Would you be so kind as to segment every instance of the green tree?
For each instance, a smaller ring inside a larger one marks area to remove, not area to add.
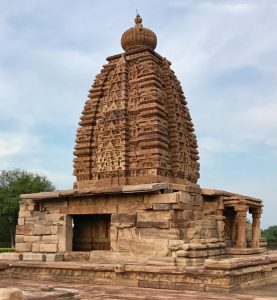
[[[272,249],[276,249],[277,247],[277,225],[273,225],[264,230],[262,230],[261,235],[267,239],[268,248]]]
[[[262,231],[261,235],[266,238],[269,239],[277,239],[277,225],[274,225],[267,228],[268,229],[262,230]]]
[[[9,232],[11,246],[14,247],[15,243],[15,230],[17,222],[19,209],[20,197],[21,194],[29,193],[33,193],[47,191],[53,191],[55,188],[53,184],[44,176],[39,175],[25,170],[14,169],[12,170],[2,170],[0,173],[0,219],[1,223],[7,225],[6,232]]]

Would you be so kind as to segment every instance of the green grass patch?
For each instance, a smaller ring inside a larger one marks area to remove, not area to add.
[[[0,253],[9,252],[15,252],[15,249],[13,248],[0,248]]]

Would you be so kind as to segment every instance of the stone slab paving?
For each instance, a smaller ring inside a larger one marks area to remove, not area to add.
[[[277,284],[271,284],[271,285],[256,289],[245,290],[238,294],[208,293],[189,291],[181,291],[163,290],[139,288],[119,286],[99,285],[94,285],[70,283],[62,283],[47,281],[19,280],[20,279],[0,279],[0,287],[16,287],[24,290],[28,290],[36,287],[47,286],[61,287],[64,288],[75,289],[79,291],[82,300],[99,299],[120,300],[140,300],[144,299],[151,300],[171,300],[169,299],[179,300],[183,299],[190,300],[246,300],[277,300]]]

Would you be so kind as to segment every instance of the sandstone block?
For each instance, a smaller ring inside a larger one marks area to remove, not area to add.
[[[45,227],[50,226],[54,223],[53,222],[42,220],[37,220],[34,222],[34,226],[35,228],[38,227]]]
[[[37,242],[41,240],[41,236],[24,236],[24,242],[26,243],[30,243]]]
[[[32,218],[39,220],[44,220],[45,218],[46,212],[44,211],[32,211],[31,214]]]
[[[76,251],[72,252],[73,251],[69,251],[64,253],[64,260],[67,261],[88,261],[89,259],[89,252]],[[100,251],[96,251],[94,252],[98,252]],[[110,250],[109,253],[111,253]]]
[[[185,234],[186,236],[189,240],[193,239],[197,239],[200,238],[201,228],[201,226],[199,226],[197,227],[189,228],[187,229]]]
[[[210,228],[213,229],[217,228],[217,220],[214,218],[210,219],[205,220],[207,219],[202,220],[202,226],[206,228]]]
[[[51,235],[52,231],[50,226],[46,226],[48,227],[39,227],[33,228],[32,233],[34,235]]]
[[[156,204],[154,203],[152,207],[153,210],[162,211],[167,211],[171,210],[171,204],[165,203],[156,203]]]
[[[208,250],[207,251],[207,256],[216,256],[221,255],[221,250],[219,249],[210,249]]]
[[[16,243],[24,243],[24,235],[16,235],[15,240]]]
[[[24,252],[25,250],[25,243],[16,243],[16,244],[15,248],[17,252]]]
[[[117,247],[118,251],[129,251],[135,254],[140,255],[148,255],[162,257],[167,255],[169,251],[168,250],[168,245],[167,240],[161,239],[123,239],[123,238],[118,240]]]
[[[34,252],[35,253],[40,251],[40,242],[35,242],[33,243],[32,244],[32,252]]]
[[[60,237],[65,236],[66,236],[68,230],[69,230],[68,226],[62,225],[58,225],[57,235]],[[51,230],[52,232],[52,229]]]
[[[171,203],[172,209],[177,210],[192,210],[193,206],[191,203],[173,203],[172,205]]]
[[[124,273],[125,271],[125,265],[116,265],[114,269],[114,272],[117,273]]]
[[[189,243],[191,244],[187,244],[189,250],[202,250],[206,249],[206,245],[204,244],[199,244]]]
[[[22,260],[22,254],[20,253],[10,253],[6,252],[8,253],[0,253],[0,260],[13,260],[17,261],[18,260]]]
[[[25,219],[23,218],[18,218],[18,225],[24,225],[25,223]]]
[[[31,252],[32,250],[32,243],[30,242],[25,242],[25,251],[27,252]]]
[[[32,250],[32,244],[30,243],[16,243],[16,251],[19,252],[31,252]]]
[[[126,214],[121,213],[119,214],[113,214],[111,217],[111,224],[116,227],[121,228],[130,227],[135,226],[136,222],[136,214]]]
[[[177,257],[187,257],[188,256],[188,252],[184,250],[178,250],[174,253],[176,253]]]
[[[123,228],[118,230],[118,239],[122,237],[125,238],[129,238],[131,239],[138,238],[138,229],[135,228],[135,227],[132,227],[128,228]]]
[[[46,259],[46,258],[45,254],[37,253],[23,253],[23,260],[26,261],[45,261]]]
[[[181,211],[177,211],[176,214],[176,218],[180,220],[184,220],[189,221],[192,219],[192,211],[190,210],[185,210]]]
[[[213,238],[219,237],[218,236],[218,234],[216,229],[204,228],[202,228],[201,231],[200,237],[204,239]]]
[[[42,236],[42,243],[45,244],[49,244],[54,243],[52,244],[58,243],[58,239],[57,235],[45,235],[47,236]]]
[[[40,244],[40,252],[46,252],[50,253],[53,252],[57,252],[57,244]]]
[[[175,239],[177,240],[179,236],[179,232],[178,229],[173,228],[169,229],[151,228],[140,228],[139,230],[139,234],[141,238],[163,239],[169,239],[173,240]]]
[[[98,251],[91,251],[90,254],[89,261],[94,263],[101,264],[117,264],[134,263],[138,263],[144,261],[146,261],[146,258],[143,258],[126,251],[119,252],[117,251],[113,252],[109,251],[102,250]],[[111,267],[114,271],[114,266],[111,265]]]
[[[172,239],[174,240],[169,240],[168,243],[169,249],[173,251],[175,251],[181,249],[181,248],[184,243],[184,241],[182,240],[176,239]]]
[[[122,192],[126,193],[142,191],[154,191],[166,188],[168,185],[165,183],[151,183],[149,184],[128,185],[124,185],[122,188]]]
[[[205,250],[198,251],[200,250],[196,251],[188,251],[188,257],[193,258],[203,257],[207,257],[207,251]]]
[[[142,213],[137,213],[137,225],[136,225],[138,228],[142,227],[165,228],[169,228],[170,226],[171,215],[171,211],[154,211],[156,212],[151,211],[147,211]]]
[[[0,300],[24,300],[23,293],[20,289],[14,288],[0,288]]]
[[[178,194],[178,202],[185,203],[189,204],[193,202],[193,200],[190,193],[182,191],[179,191]]]
[[[63,225],[65,220],[65,215],[63,214],[52,213],[48,214],[45,214],[45,221],[48,221],[53,222],[54,225],[55,223]]]
[[[69,248],[67,248],[67,245],[66,240],[64,237],[59,239],[57,244],[58,250],[58,252],[72,251],[72,246]]]
[[[19,235],[32,235],[33,226],[27,225],[17,225],[16,228],[16,234]]]
[[[51,233],[52,235],[56,235],[58,232],[58,225],[51,225]]]
[[[170,204],[171,203],[177,203],[179,194],[177,193],[166,193],[164,194],[154,194],[149,196],[148,201],[149,204],[166,203]]]
[[[64,259],[64,255],[60,254],[46,254],[46,261],[55,262],[59,261],[63,261]]]
[[[20,209],[19,214],[19,218],[21,218],[32,217],[31,212],[31,211],[22,210],[22,212]]]
[[[117,205],[114,205],[115,209],[113,213],[114,213],[118,212],[119,214],[123,213],[132,214],[136,213],[136,212],[138,208],[138,202],[142,201],[142,196],[133,196],[128,195],[128,197],[126,197],[117,201]]]
[[[192,215],[193,213],[193,220],[201,220],[202,218],[203,212],[201,211],[193,211]]]
[[[189,248],[189,244],[183,244],[181,247],[181,249],[187,251]]]

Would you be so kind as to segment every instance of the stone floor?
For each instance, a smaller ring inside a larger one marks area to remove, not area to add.
[[[226,294],[208,293],[189,291],[182,291],[162,290],[138,288],[119,286],[97,285],[75,284],[70,283],[70,284],[45,281],[39,281],[35,282],[31,280],[7,279],[0,279],[0,287],[16,287],[25,290],[37,287],[46,286],[50,286],[67,288],[79,290],[82,300],[99,299],[106,299],[113,300],[118,299],[127,300],[140,300],[144,299],[151,300],[168,300],[172,299],[177,300],[181,299],[192,300],[214,300],[218,299],[223,300],[277,300],[277,283],[254,289],[244,290],[238,294]]]

